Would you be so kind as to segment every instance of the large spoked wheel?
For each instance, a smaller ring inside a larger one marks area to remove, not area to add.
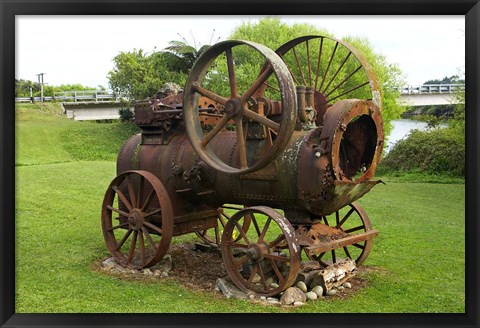
[[[277,295],[294,283],[300,268],[300,248],[295,236],[294,230],[288,220],[272,208],[261,206],[256,206],[239,211],[228,220],[222,237],[221,248],[225,268],[230,278],[237,287],[246,292],[252,292],[258,295],[269,296]],[[247,233],[242,227],[244,220],[250,215],[254,228]]]
[[[206,244],[215,247],[220,247],[221,237],[225,228],[226,222],[231,219],[232,212],[241,210],[245,207],[241,207],[230,205],[225,205],[218,208],[219,214],[217,221],[217,225],[213,228],[202,230],[194,233]],[[248,231],[251,221],[250,216],[247,216],[243,222],[242,228],[244,231]],[[242,237],[237,236],[237,240]]]
[[[324,36],[305,36],[291,40],[280,47],[275,51],[283,60],[287,66],[297,86],[304,86],[314,94],[314,106],[318,114],[317,121],[321,119],[326,109],[336,101],[343,99],[372,99],[376,105],[381,108],[380,87],[372,68],[360,52],[347,42]],[[306,114],[299,113],[300,118]],[[267,85],[264,90],[269,90]]]
[[[328,216],[322,216],[321,219],[326,225],[339,229],[345,233],[352,235],[372,230],[372,223],[363,209],[356,201]],[[358,266],[363,263],[368,256],[373,245],[373,239],[367,239],[367,240],[327,252],[316,254],[309,252],[305,247],[304,249],[307,256],[310,260],[318,261],[324,267],[338,262],[340,258],[349,258],[355,261],[356,265]]]
[[[102,207],[102,215],[101,219],[104,238],[108,249],[114,258],[122,264],[126,266],[138,269],[149,267],[159,262],[166,253],[170,244],[173,232],[173,209],[167,193],[159,179],[150,172],[142,171],[126,171],[117,176],[111,183],[106,192]]]
[[[185,85],[183,109],[187,134],[194,149],[205,162],[219,171],[237,174],[255,171],[266,166],[285,148],[294,129],[297,115],[296,108],[295,90],[292,79],[283,61],[270,49],[254,42],[233,40],[219,43],[207,49],[196,62]],[[216,124],[209,127],[208,132],[203,132],[199,115],[198,102],[200,96],[206,97],[224,106],[215,116]],[[234,158],[226,158],[215,152],[211,143],[222,129],[235,133],[236,143]],[[275,120],[268,118],[255,96],[265,82],[275,86],[275,94],[268,100],[262,98],[266,105],[272,101],[281,107],[281,116]],[[248,71],[259,71],[263,63],[265,68],[259,76],[249,79]]]

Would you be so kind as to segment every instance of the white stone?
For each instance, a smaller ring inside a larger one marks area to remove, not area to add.
[[[115,259],[116,258],[111,257],[109,258],[108,258],[101,263],[101,266],[104,268],[112,268],[114,266],[118,265]]]
[[[300,306],[304,305],[304,302],[298,301],[297,301],[292,304],[295,306]]]
[[[335,295],[337,291],[334,289],[330,289],[332,290],[328,290],[326,294],[330,296],[331,296]]]
[[[306,293],[307,291],[307,287],[305,283],[306,282],[300,281],[296,284],[296,288],[297,286],[302,292]]]
[[[141,272],[145,275],[151,275],[153,274],[151,270],[147,268],[145,269]]]
[[[161,275],[161,276],[165,278],[169,276],[170,275],[166,272],[162,272]]]
[[[345,282],[344,284],[343,282],[343,287],[348,288],[352,288],[352,284],[349,282]]]
[[[267,299],[265,296],[261,296],[260,298],[263,302],[264,301]]]
[[[315,293],[319,297],[323,296],[323,293],[324,291],[322,286],[315,286],[311,291]]]
[[[310,292],[305,293],[305,294],[307,298],[307,300],[317,300],[318,296],[315,292],[310,291]]]

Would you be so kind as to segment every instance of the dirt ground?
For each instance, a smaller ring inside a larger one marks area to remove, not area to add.
[[[228,278],[227,274],[224,268],[220,250],[208,246],[202,247],[201,243],[187,243],[171,245],[168,254],[170,254],[172,259],[172,267],[167,278],[160,278],[173,280],[192,290],[214,293],[219,294],[215,289],[216,282],[218,278]],[[367,281],[366,276],[373,271],[378,271],[377,267],[359,266],[356,271],[356,275],[350,280],[352,288],[339,289],[335,295],[328,297],[342,299],[350,297],[367,286]],[[144,275],[138,270],[136,274],[129,271],[125,274],[111,273],[120,278],[151,281],[152,277]],[[95,265],[100,267],[100,262]]]

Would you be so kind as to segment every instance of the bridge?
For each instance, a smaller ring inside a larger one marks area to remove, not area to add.
[[[103,90],[90,90],[86,91],[77,91],[57,92],[52,96],[43,97],[43,101],[61,101],[64,113],[69,118],[76,120],[98,120],[119,119],[119,111],[124,105],[120,100],[119,96],[110,92]],[[430,84],[428,85],[408,86],[400,90],[401,96],[399,101],[404,105],[411,106],[442,105],[454,104],[458,101],[455,97],[455,93],[460,90],[464,90],[464,84]],[[15,99],[16,102],[29,102],[42,101],[41,97],[24,97]],[[129,107],[132,112],[134,107]]]
[[[403,105],[412,106],[443,105],[454,104],[458,102],[455,96],[458,91],[464,90],[464,84],[430,84],[426,85],[410,86],[400,89],[401,96],[400,101]]]

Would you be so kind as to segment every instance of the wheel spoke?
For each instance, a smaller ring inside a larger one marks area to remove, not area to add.
[[[145,247],[143,234],[141,229],[138,233],[139,240],[140,256],[142,267],[145,262]]]
[[[201,85],[197,82],[193,82],[192,85],[193,90],[198,93],[204,96],[221,104],[221,105],[225,105],[228,100],[228,99],[219,95],[200,86]]]
[[[257,79],[249,88],[240,98],[241,103],[246,103],[248,99],[250,99],[253,95],[267,80],[273,72],[273,68],[269,65],[260,75]]]
[[[343,247],[345,254],[348,258],[352,258],[352,257],[349,252],[347,247]]]
[[[238,95],[237,94],[237,89],[233,62],[232,53],[232,48],[227,48],[225,52],[227,61],[228,72],[230,85],[231,97],[235,99]]]
[[[344,232],[348,233],[357,231],[362,230],[365,228],[363,225],[362,226],[358,226],[350,229],[344,230]]]
[[[147,240],[151,246],[154,251],[156,251],[156,245],[147,229],[143,226],[141,228],[144,234],[147,239]]]
[[[261,281],[265,289],[265,291],[268,290],[268,285],[267,287],[265,276],[263,270],[261,266],[261,262],[257,263],[257,265],[259,269],[258,271],[261,278]]]
[[[250,285],[251,285],[252,282],[258,270],[258,267],[256,266],[254,266],[252,271],[247,281],[247,284]]]
[[[322,37],[320,40],[319,57],[318,56],[317,68],[315,76],[316,76],[315,85],[315,89],[318,90],[317,87],[320,70],[321,59],[322,55],[323,42],[324,38]]]
[[[277,261],[284,262],[289,262],[290,259],[288,257],[278,256],[280,255],[267,254],[263,254],[264,257],[267,258]]]
[[[257,222],[255,217],[252,212],[252,219],[255,229],[257,233],[258,237],[260,237],[261,233]]]
[[[342,220],[338,223],[337,224],[337,228],[340,228],[346,221],[354,211],[354,207],[353,209],[352,207]]]
[[[325,93],[325,97],[328,97],[329,96],[341,86],[348,80],[363,67],[360,65],[351,73],[336,85],[331,91],[326,94]]]
[[[273,218],[269,217],[268,218],[262,231],[260,236],[258,240],[258,243],[261,243],[263,240],[267,231],[269,226],[272,219]]]
[[[245,110],[244,113],[245,116],[263,125],[268,127],[276,132],[280,131],[280,124],[277,123],[257,113],[250,110]]]
[[[139,184],[137,196],[137,207],[141,207],[140,206],[142,203],[142,199],[144,188],[144,184],[145,178],[141,175],[139,175]],[[143,211],[143,206],[142,209]]]
[[[285,235],[283,234],[281,234],[277,236],[275,240],[270,243],[269,246],[272,248],[276,246],[278,244],[283,240],[285,239]]]
[[[362,249],[362,250],[365,249],[365,246],[360,244],[354,243],[356,244],[353,244],[351,245],[357,248]]]
[[[236,248],[247,249],[248,247],[248,245],[242,244],[240,244],[232,240],[229,244],[231,248]]]
[[[224,230],[226,222],[224,220],[220,215],[218,218],[218,219],[220,222]],[[227,220],[230,219],[225,213],[223,213],[221,214],[227,218]]]
[[[156,190],[152,189],[149,194],[142,207],[142,211],[144,211],[149,207],[152,200],[153,200],[153,196],[155,195],[155,191]]]
[[[278,92],[280,92],[282,91],[278,88],[266,82],[264,82],[264,85]]]
[[[109,205],[107,205],[107,209],[108,209],[117,213],[123,216],[128,217],[129,215],[129,214],[119,209],[113,207]]]
[[[129,254],[127,261],[127,263],[132,263],[133,258],[135,249],[136,247],[136,243],[138,232],[139,231],[135,231],[132,238],[130,247]]]
[[[239,269],[249,258],[245,255],[243,256],[239,259],[235,261],[234,259],[233,263],[234,267],[237,269]]]
[[[303,75],[303,71],[299,62],[298,57],[294,46],[293,48],[292,48],[295,59],[301,75],[303,82],[304,86],[305,85],[307,84],[305,78],[304,73]]]
[[[138,207],[134,191],[133,187],[132,182],[129,175],[128,174],[125,178],[125,180],[130,198],[131,204],[134,208],[136,208]]]
[[[117,194],[120,199],[128,209],[129,210],[133,209],[131,204],[125,196],[117,186],[113,186],[112,188]]]
[[[162,230],[160,228],[153,224],[147,221],[144,221],[144,225],[160,233],[161,234],[162,234]]]
[[[115,251],[119,251],[120,249],[126,241],[133,231],[134,230],[129,229],[118,244],[115,250]]]
[[[215,241],[217,245],[219,245],[221,241],[220,238],[220,233],[218,224],[217,224],[214,229],[215,229]]]
[[[229,115],[224,115],[220,120],[212,129],[203,139],[200,144],[202,147],[206,147],[208,144],[221,130],[227,124],[230,119]]]
[[[144,214],[144,218],[146,218],[156,214],[160,212],[161,212],[161,208],[157,208],[159,209],[156,209],[152,211],[151,211],[148,213]]]
[[[246,244],[250,244],[249,240],[242,228],[236,220],[234,223],[243,239],[245,240]]]
[[[130,223],[126,222],[123,222],[125,223],[122,223],[116,226],[112,227],[106,230],[111,231],[112,231],[127,225]]]
[[[335,250],[331,250],[332,262],[332,263],[336,263],[336,255]]]
[[[327,99],[327,102],[332,101],[343,96],[360,88],[364,86],[369,84],[371,82],[367,81],[350,89],[332,98]]]
[[[270,258],[269,260],[273,269],[279,280],[279,285],[283,284],[284,280],[284,277],[283,277],[274,260]]]
[[[308,65],[309,81],[309,85],[312,86],[312,80],[311,67],[310,56],[309,49],[309,45],[308,40],[305,41],[306,45],[307,59]]]
[[[338,46],[338,42],[336,42],[335,46],[330,59],[327,66],[326,70],[325,70],[323,78],[319,88],[319,90],[321,90],[326,78],[328,72],[331,64],[336,52]]]
[[[326,216],[323,216],[323,219],[326,225],[329,226],[331,226],[329,224]]]
[[[332,78],[331,78],[329,82],[326,86],[323,91],[323,93],[327,93],[326,92],[331,84],[335,79],[350,56],[351,54],[351,52],[350,51],[339,67]]]
[[[240,169],[244,169],[248,167],[246,151],[246,144],[244,134],[243,126],[241,117],[236,117],[238,118],[235,118],[236,129],[237,141],[237,145],[240,163]]]

